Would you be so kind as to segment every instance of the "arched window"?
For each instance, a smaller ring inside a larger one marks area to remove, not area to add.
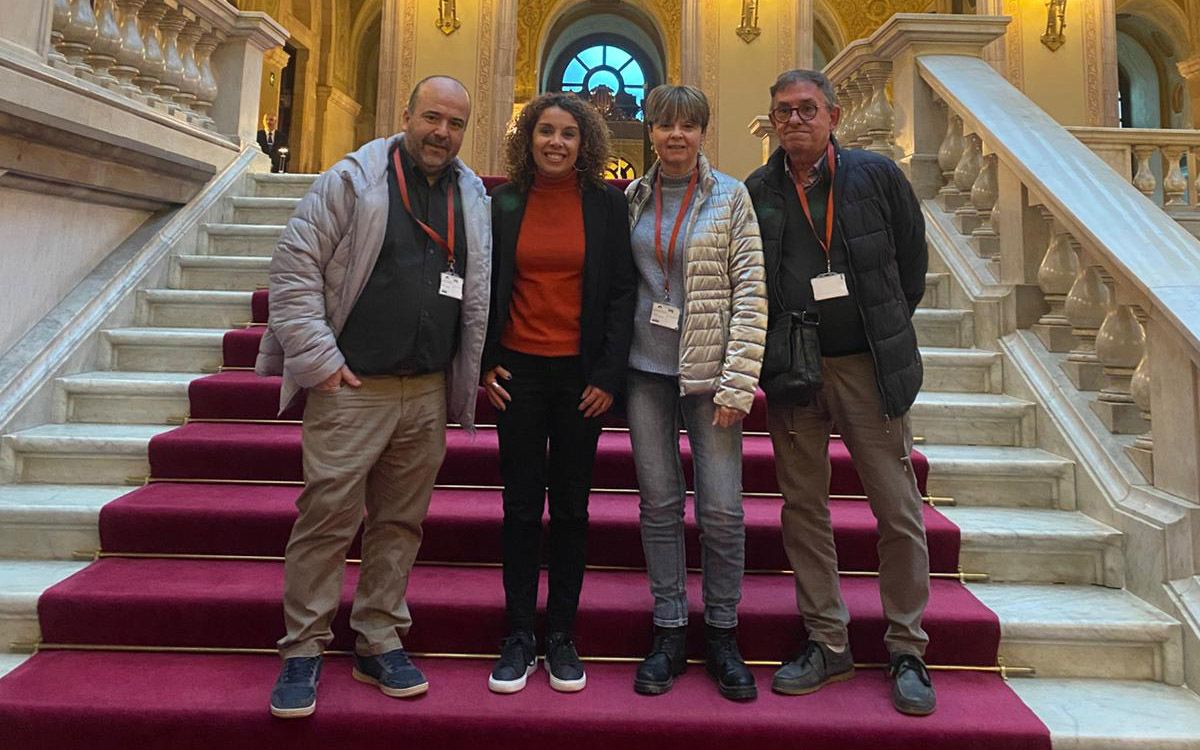
[[[642,103],[649,87],[654,83],[647,79],[645,66],[635,48],[623,46],[616,38],[599,40],[592,38],[570,50],[557,61],[551,87],[588,96],[603,86],[612,94],[614,104],[631,118],[642,119]]]

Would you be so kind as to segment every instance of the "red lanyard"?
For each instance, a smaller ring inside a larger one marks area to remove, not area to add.
[[[444,238],[428,225],[416,217],[412,209],[408,193],[406,179],[399,151],[402,145],[393,150],[393,158],[399,192],[404,206],[410,216],[425,233],[431,239],[447,253],[450,269],[453,269],[455,257],[454,251],[455,241],[455,221],[454,192],[452,184],[447,187],[447,229],[448,239]]]
[[[664,274],[664,291],[669,292],[669,286],[670,276],[669,269],[673,262],[675,246],[686,213],[690,212],[689,204],[698,181],[698,166],[693,170],[675,220],[669,242],[667,256],[664,264],[661,239],[662,231],[662,213],[663,209],[662,194],[662,175],[661,170],[656,174],[655,197],[655,245],[656,259]]]
[[[829,169],[830,181],[827,197],[827,203],[825,219],[825,235],[823,243],[819,234],[817,239],[827,257],[827,268],[830,261],[830,250],[834,220],[833,180],[836,169],[836,161],[834,149],[832,142],[827,145],[826,160]],[[801,185],[801,177],[793,174],[793,182],[804,213],[815,235],[817,234],[810,210],[806,191]]]

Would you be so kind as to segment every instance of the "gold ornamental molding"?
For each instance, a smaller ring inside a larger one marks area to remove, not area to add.
[[[885,21],[896,13],[922,13],[928,4],[927,0],[832,0],[830,4],[847,32],[847,42],[868,37]]]

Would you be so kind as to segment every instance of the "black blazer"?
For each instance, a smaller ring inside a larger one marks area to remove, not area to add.
[[[589,186],[581,191],[585,238],[580,343],[581,366],[587,382],[613,395],[623,391],[633,330],[633,319],[636,301],[636,276],[631,247],[628,209],[625,194],[608,184],[603,189]],[[496,188],[492,194],[492,291],[487,340],[485,345],[482,368],[485,372],[500,363],[500,340],[509,318],[516,259],[516,248],[527,197],[510,182]]]

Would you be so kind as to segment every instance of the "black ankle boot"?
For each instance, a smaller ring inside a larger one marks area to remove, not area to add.
[[[732,700],[748,700],[756,698],[757,692],[754,676],[747,667],[738,650],[736,639],[736,628],[719,628],[706,624],[706,670],[717,682],[720,695]]]
[[[635,691],[641,694],[654,695],[666,693],[672,687],[674,678],[686,670],[686,626],[664,628],[656,626],[651,651],[639,666],[634,681]]]

